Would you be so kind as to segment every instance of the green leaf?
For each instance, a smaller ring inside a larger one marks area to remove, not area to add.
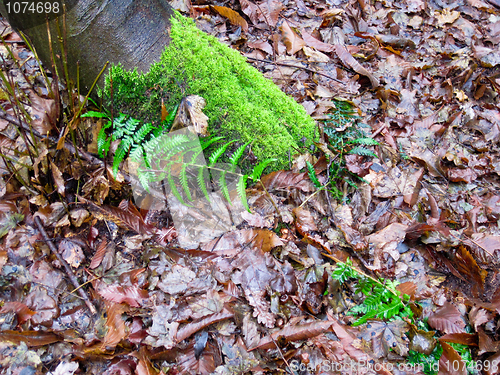
[[[109,115],[106,113],[94,111],[89,111],[84,114],[83,114],[79,117],[88,118],[109,118]]]
[[[246,184],[248,177],[248,175],[242,175],[239,179],[237,185],[237,191],[243,205],[246,209],[247,211],[251,213],[250,208],[249,208],[246,196]]]
[[[189,206],[187,207],[192,207],[192,206],[186,203],[180,194],[175,183],[175,181],[171,173],[167,173],[167,181],[169,184],[169,186],[173,195],[184,205]]]
[[[207,182],[205,178],[208,174],[206,168],[207,167],[199,167],[199,170],[197,176],[198,185],[202,191],[206,199],[210,202],[210,199],[209,194],[207,190]]]
[[[354,154],[364,156],[371,156],[376,158],[378,157],[376,154],[369,150],[361,146],[356,146],[358,147],[355,147],[349,151],[349,154]]]
[[[266,159],[261,162],[255,166],[250,177],[252,180],[256,182],[256,181],[260,180],[262,174],[268,165],[277,160],[278,159]]]
[[[223,195],[230,205],[232,205],[228,188],[226,180],[226,176],[227,172],[225,169],[224,171],[220,172],[220,177],[219,175],[218,183],[221,189]]]
[[[358,138],[348,142],[351,143],[355,144],[372,145],[380,145],[380,143],[374,139],[372,138]]]
[[[190,166],[186,163],[182,165],[179,177],[182,186],[186,195],[187,199],[191,201],[193,200],[191,194],[188,183],[187,171],[187,167]]]
[[[234,140],[221,146],[212,153],[209,158],[209,164],[208,162],[209,167],[213,167],[217,162],[218,160],[224,153],[231,144],[235,142]]]
[[[315,186],[318,189],[322,187],[322,185],[319,181],[313,166],[309,161],[306,161],[307,168],[308,172],[308,175],[310,179]]]
[[[238,148],[229,159],[230,164],[236,167],[240,159],[243,155],[246,148],[251,142],[248,142]]]

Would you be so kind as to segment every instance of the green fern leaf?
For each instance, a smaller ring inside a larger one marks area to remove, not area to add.
[[[355,147],[349,151],[349,154],[354,154],[364,156],[371,156],[377,158],[377,155],[371,151],[361,146],[356,146],[358,147]]]
[[[120,143],[116,150],[114,157],[113,164],[113,173],[115,177],[116,178],[121,161],[123,161],[128,152],[130,148],[130,140],[125,139],[120,142]]]
[[[210,202],[210,199],[209,194],[207,190],[207,183],[210,182],[206,180],[207,175],[208,175],[206,167],[199,167],[199,170],[197,176],[197,180],[199,188],[201,189],[204,195],[208,202]]]
[[[162,124],[162,128],[165,130],[169,130],[172,125],[172,124],[175,119],[178,109],[179,105],[176,105],[172,111],[170,111],[170,112],[165,119]]]
[[[220,173],[220,177],[219,175],[218,183],[224,197],[230,205],[232,205],[226,179],[227,171],[225,170],[221,172]]]
[[[218,160],[224,153],[231,144],[236,141],[232,141],[223,145],[217,149],[210,155],[209,160],[209,164],[208,162],[209,167],[213,167],[217,162]]]
[[[84,114],[83,114],[79,117],[88,118],[109,118],[109,115],[106,113],[94,111],[89,111]]]
[[[266,159],[261,162],[255,166],[250,177],[253,181],[257,181],[260,180],[262,174],[269,164],[277,160],[275,159]]]
[[[223,139],[225,138],[223,137],[205,137],[207,138],[202,138],[200,141],[200,145],[203,150],[204,150],[214,143],[218,142]]]
[[[237,191],[243,205],[247,211],[251,213],[250,208],[249,208],[246,196],[246,184],[248,177],[248,175],[242,175],[239,179],[237,185]]]
[[[181,184],[184,190],[186,196],[189,201],[193,201],[191,194],[188,183],[187,168],[189,165],[186,163],[182,165],[182,166],[179,177]]]
[[[358,138],[351,141],[348,143],[367,145],[369,146],[374,145],[379,145],[381,144],[377,141],[375,139],[366,137],[367,138]]]
[[[251,142],[248,142],[238,148],[232,155],[229,159],[230,164],[234,166],[236,166],[243,155],[246,148]]]
[[[186,203],[182,197],[178,190],[174,179],[171,173],[167,173],[166,175],[167,181],[169,185],[171,191],[174,196],[178,199],[180,203],[189,207],[193,207],[192,206]]]
[[[315,186],[318,189],[322,187],[322,185],[319,181],[313,166],[309,161],[306,161],[306,162],[308,173],[309,178]]]
[[[108,138],[105,130],[111,127],[111,121],[108,121],[107,124],[103,125],[100,130],[97,139],[97,147],[99,156],[102,158],[106,156],[109,150],[111,142],[111,137]]]

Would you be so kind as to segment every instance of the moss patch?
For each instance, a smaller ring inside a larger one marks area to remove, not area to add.
[[[184,96],[195,94],[204,97],[208,103],[203,112],[209,117],[209,133],[225,136],[227,140],[239,139],[243,142],[253,141],[252,150],[258,159],[275,158],[279,160],[272,167],[277,168],[287,165],[289,149],[293,155],[300,146],[309,145],[315,137],[315,122],[294,99],[286,95],[271,81],[263,77],[259,71],[248,64],[240,53],[221,43],[215,38],[197,29],[192,20],[177,14],[172,18],[171,43],[165,50],[159,62],[152,65],[149,72],[145,74],[123,70],[121,66],[112,67],[107,77],[104,91],[107,98],[112,97],[115,109],[146,121],[159,122],[162,98],[168,108],[173,108]]]

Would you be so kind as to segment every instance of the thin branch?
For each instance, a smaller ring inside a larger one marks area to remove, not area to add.
[[[59,262],[63,265],[70,280],[73,285],[80,296],[85,302],[85,303],[93,315],[97,313],[96,307],[91,303],[88,295],[84,289],[80,287],[80,285],[73,271],[68,263],[64,259],[58,251],[53,243],[51,238],[49,238],[44,228],[40,218],[37,215],[34,220],[44,240],[47,244],[52,253],[56,256]]]

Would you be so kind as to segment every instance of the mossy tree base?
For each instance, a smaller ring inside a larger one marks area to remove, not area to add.
[[[239,139],[242,143],[252,141],[252,150],[259,161],[268,158],[277,158],[274,168],[287,166],[289,150],[293,155],[302,146],[310,145],[315,136],[315,122],[294,99],[286,95],[271,81],[263,77],[260,72],[248,64],[238,52],[221,43],[215,38],[197,29],[193,21],[177,14],[172,17],[170,33],[171,41],[165,50],[160,61],[152,65],[149,72],[145,74],[135,71],[126,71],[119,65],[111,68],[106,80],[104,93],[108,104],[113,100],[114,111],[121,111],[142,120],[156,122],[160,120],[162,98],[167,108],[173,108],[184,96],[196,94],[204,97],[208,103],[204,111],[209,118],[209,133],[225,136],[227,140]]]

